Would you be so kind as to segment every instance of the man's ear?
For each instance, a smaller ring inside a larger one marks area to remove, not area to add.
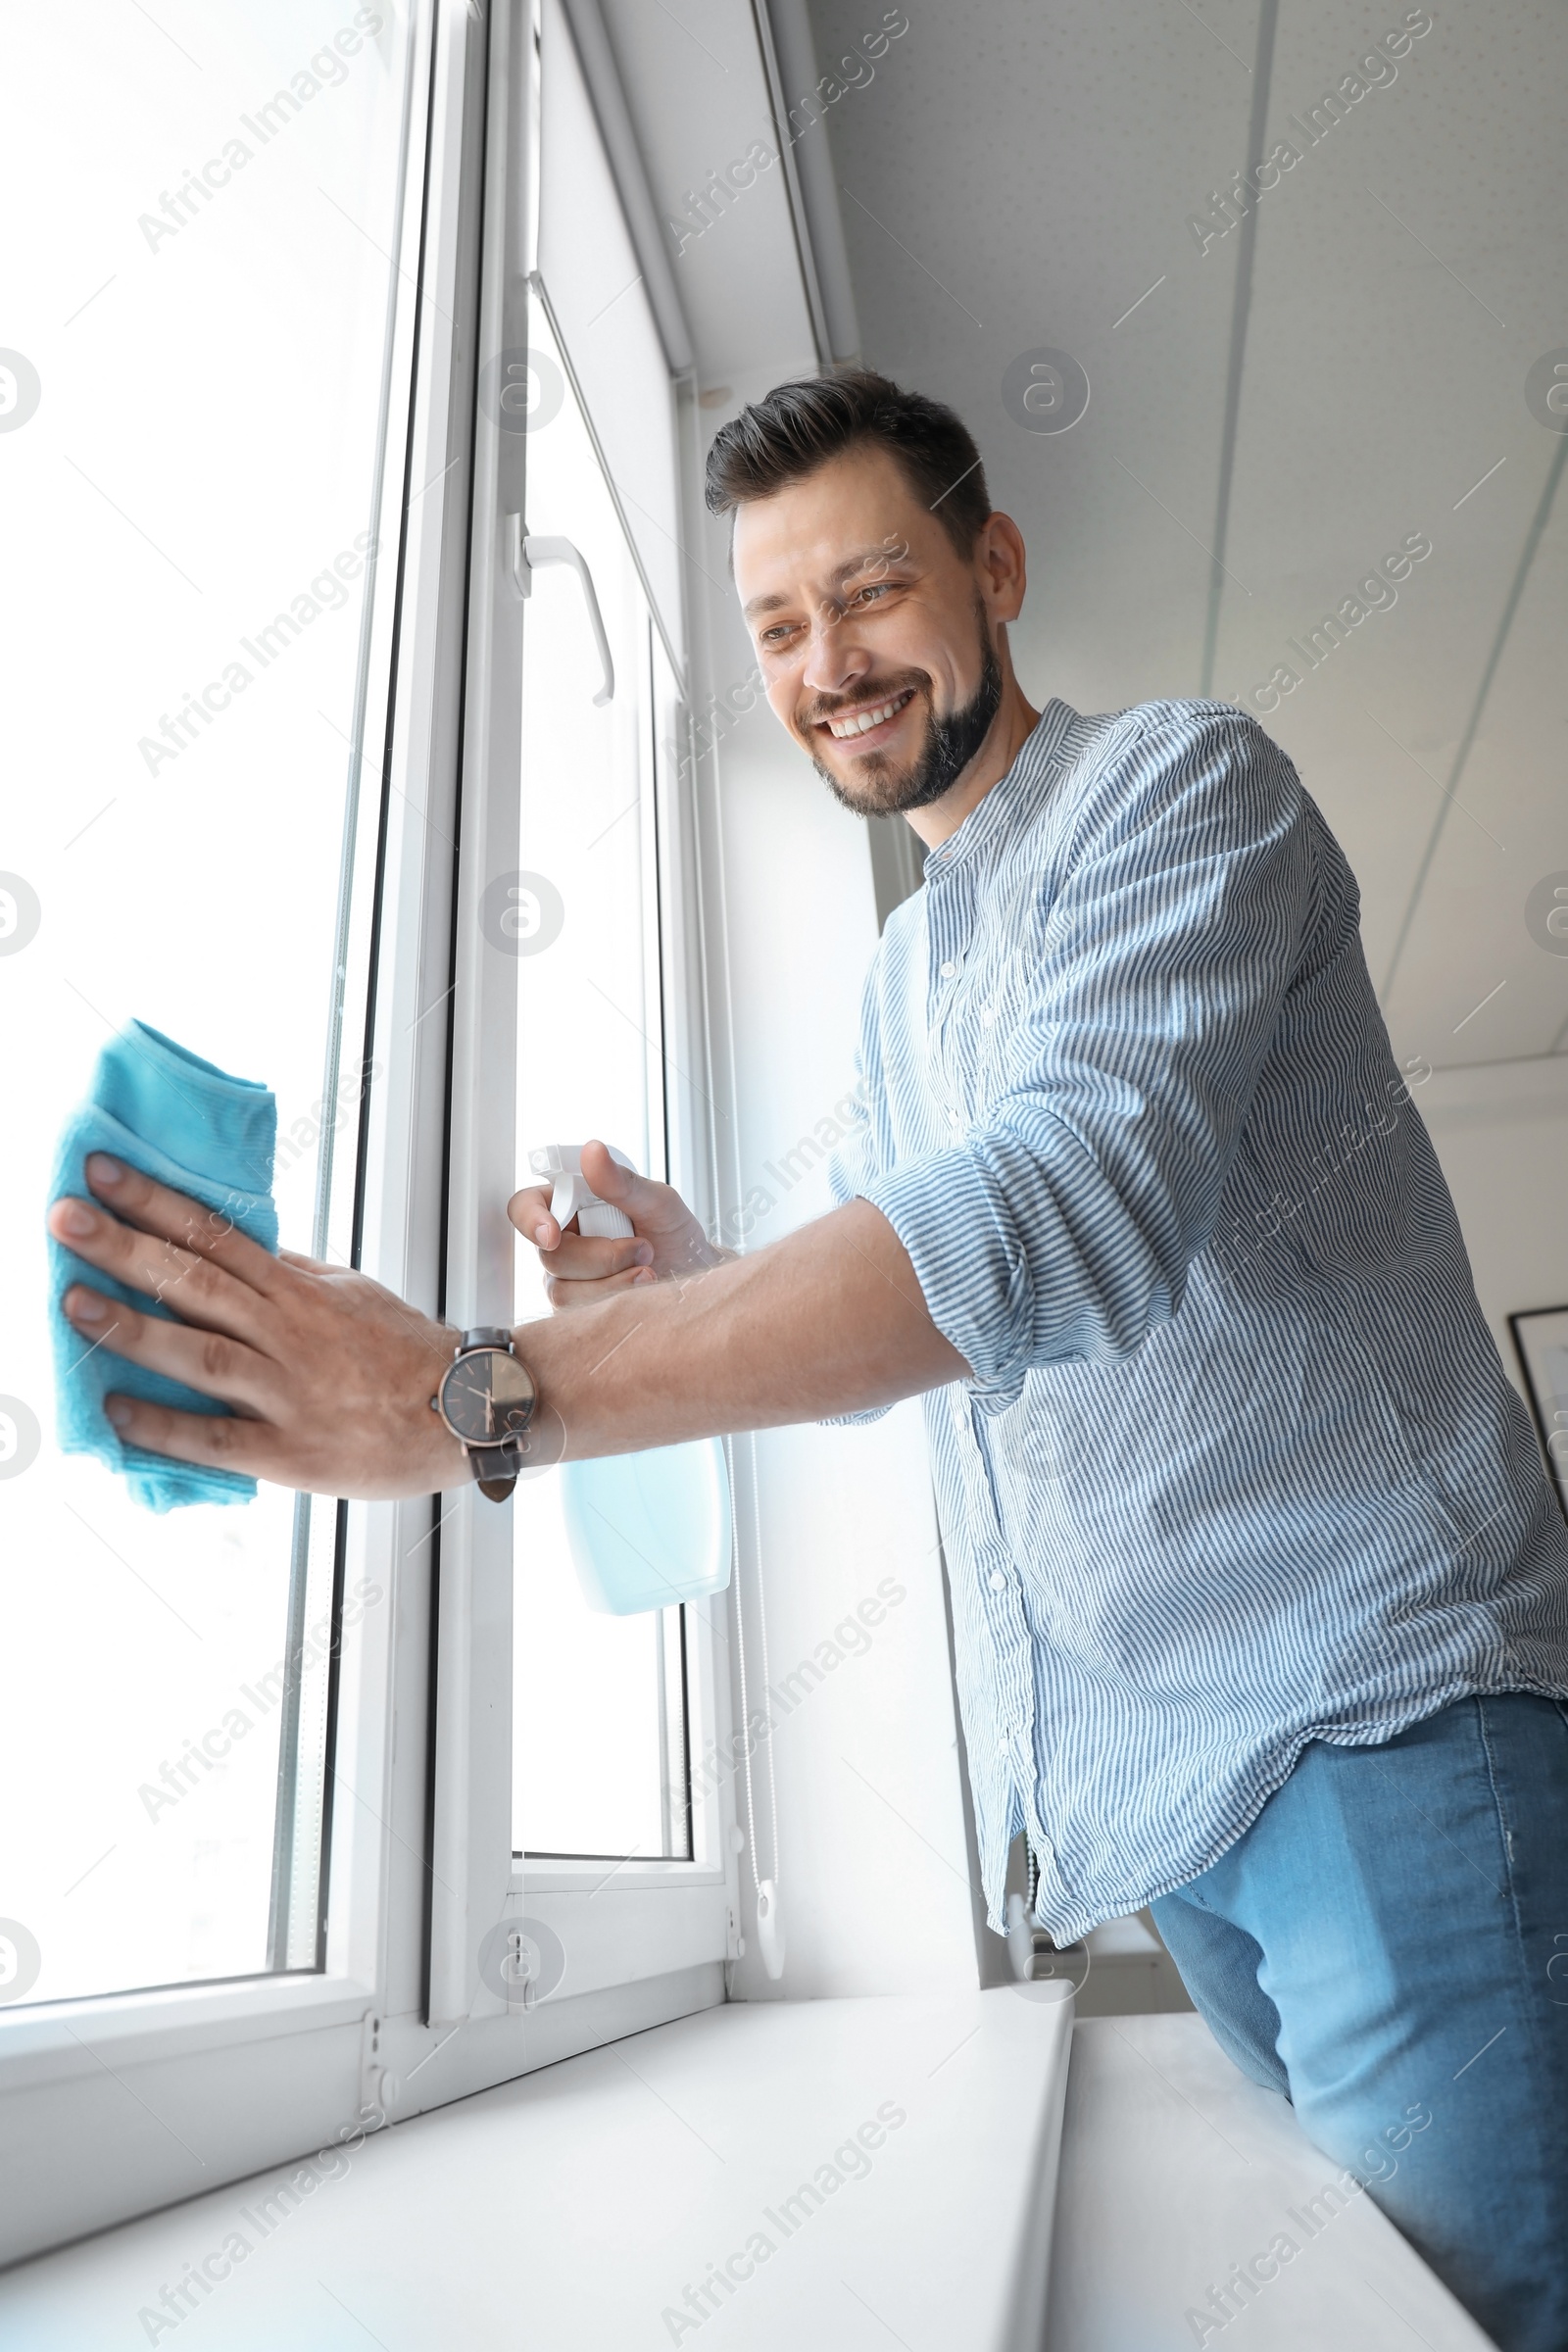
[[[1022,533],[1011,517],[1001,512],[994,512],[983,525],[976,553],[988,611],[994,622],[1004,623],[1018,616],[1027,588],[1026,553]]]

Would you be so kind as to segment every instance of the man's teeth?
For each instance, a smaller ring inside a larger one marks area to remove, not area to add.
[[[830,733],[837,739],[843,740],[867,731],[890,718],[911,699],[912,690],[906,690],[892,700],[874,709],[861,710],[841,719],[829,719],[828,724]]]

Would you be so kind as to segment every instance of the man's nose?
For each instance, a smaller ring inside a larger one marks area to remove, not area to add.
[[[804,685],[813,693],[839,695],[851,690],[868,671],[871,658],[863,646],[858,645],[843,615],[823,611],[814,618],[802,676]]]

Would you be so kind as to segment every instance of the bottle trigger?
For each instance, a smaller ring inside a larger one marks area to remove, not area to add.
[[[533,1175],[553,1180],[550,1214],[564,1230],[575,1220],[580,1234],[592,1238],[630,1238],[636,1229],[624,1211],[603,1200],[591,1191],[581,1171],[581,1146],[549,1145],[529,1152],[529,1165]],[[635,1174],[635,1163],[615,1147],[607,1147],[612,1160]]]

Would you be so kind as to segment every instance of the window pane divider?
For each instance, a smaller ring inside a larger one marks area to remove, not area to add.
[[[447,1319],[459,1329],[514,1324],[514,1235],[504,1211],[514,1178],[517,963],[486,938],[484,892],[518,869],[523,605],[505,564],[506,516],[525,513],[526,435],[502,430],[500,403],[473,401],[471,538],[467,578],[467,648],[451,1017],[452,1040],[445,1294]],[[483,1936],[502,1918],[509,1883],[512,1614],[512,1505],[486,1502],[472,1486],[457,1494],[440,1542],[427,2013],[432,2028],[503,2011],[506,2005],[479,1978]],[[517,193],[526,188],[531,24],[514,3],[490,13],[477,349],[486,356],[526,344],[528,220]]]

